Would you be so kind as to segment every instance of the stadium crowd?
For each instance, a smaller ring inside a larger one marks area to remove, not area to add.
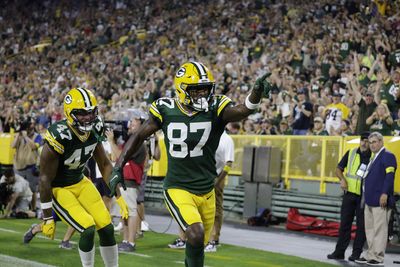
[[[11,127],[17,130],[28,120],[35,120],[38,132],[42,132],[49,124],[62,118],[62,98],[71,87],[80,86],[94,90],[99,99],[102,115],[109,120],[128,120],[127,108],[142,107],[159,97],[174,95],[172,74],[181,63],[189,59],[201,60],[212,69],[218,85],[217,92],[223,92],[238,103],[243,101],[255,79],[265,72],[270,72],[271,96],[263,101],[261,109],[243,122],[241,132],[245,134],[291,134],[293,129],[302,134],[314,134],[314,119],[317,125],[322,120],[329,135],[356,135],[365,130],[377,130],[386,135],[399,134],[398,108],[397,101],[400,78],[399,2],[383,0],[365,1],[295,1],[223,1],[77,1],[2,1],[0,12],[0,61],[1,131],[9,132]],[[302,117],[302,107],[309,111]]]

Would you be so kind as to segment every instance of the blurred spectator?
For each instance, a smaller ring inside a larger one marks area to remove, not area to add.
[[[275,135],[277,134],[277,130],[275,126],[273,124],[272,126],[271,120],[267,119],[263,119],[261,122],[261,127],[255,133],[259,135]]]
[[[392,71],[392,73],[389,77],[389,75],[383,77],[383,82],[380,89],[380,98],[381,102],[385,103],[389,109],[390,112],[393,118],[397,118],[397,111],[399,110],[398,103],[398,96],[400,93],[400,69],[395,69],[397,70]]]
[[[292,135],[293,133],[292,129],[289,126],[287,120],[284,119],[280,121],[279,125],[279,129],[277,130],[277,134],[282,135]]]
[[[312,104],[306,101],[306,89],[302,88],[297,91],[297,99],[298,97],[297,103],[293,110],[293,120],[292,127],[294,136],[295,135],[306,135],[309,128],[310,128],[312,116],[313,106]]]
[[[330,134],[326,131],[324,123],[322,118],[320,117],[315,117],[314,120],[313,135],[315,135],[326,136]]]
[[[29,182],[29,187],[33,194],[32,196],[31,205],[32,210],[36,210],[36,201],[37,197],[36,194],[38,191],[38,184],[39,180],[38,175],[38,171],[36,167],[36,164],[38,160],[38,149],[43,143],[42,136],[35,132],[35,126],[34,122],[29,121],[25,121],[19,125],[20,131],[16,133],[15,138],[11,146],[16,149],[14,157],[14,168],[16,169],[16,173],[21,176]]]
[[[324,111],[325,120],[326,124],[326,128],[330,135],[335,135],[335,131],[339,130],[342,120],[348,119],[350,111],[350,110],[341,100],[341,94],[337,92],[334,92],[332,96],[332,100],[333,100],[332,104],[327,105]]]
[[[369,127],[366,123],[367,118],[375,111],[377,104],[374,100],[374,93],[367,91],[363,98],[360,86],[351,74],[349,77],[349,87],[350,91],[354,94],[354,101],[356,105],[357,103],[358,108],[358,112],[356,128],[354,133],[357,135],[367,131]],[[377,93],[377,91],[374,92]]]
[[[390,112],[386,104],[379,104],[376,109],[374,113],[369,117],[368,117],[366,121],[367,125],[369,125],[370,129],[370,132],[378,132],[384,136],[390,136],[392,133],[391,129],[392,129],[393,120],[390,114]]]
[[[358,121],[356,133],[360,133],[368,116],[352,107],[352,92],[343,79],[354,73],[362,96],[379,86],[380,98],[375,96],[375,102],[386,101],[393,118],[397,117],[398,80],[394,71],[399,67],[400,49],[398,34],[400,28],[399,1],[375,1],[367,3],[360,1],[323,1],[305,2],[299,5],[297,1],[291,0],[261,8],[259,2],[227,1],[191,1],[179,2],[145,0],[138,3],[120,1],[112,5],[110,1],[99,0],[94,6],[91,1],[83,1],[77,7],[74,1],[63,3],[63,12],[57,12],[59,1],[7,1],[0,9],[0,33],[2,41],[0,50],[0,94],[0,124],[3,132],[10,132],[20,117],[34,116],[39,124],[46,125],[61,119],[63,115],[61,107],[63,93],[68,88],[83,86],[93,90],[99,97],[100,112],[107,120],[119,120],[125,109],[133,107],[138,108],[161,96],[173,96],[171,77],[177,65],[185,61],[199,59],[215,66],[218,87],[236,103],[243,100],[255,78],[266,72],[270,72],[271,96],[261,113],[263,118],[252,124],[261,124],[262,119],[269,119],[276,125],[293,113],[296,88],[309,88],[309,103],[316,107],[324,107],[331,103],[329,97],[335,90],[343,95],[343,104],[353,108],[348,120]],[[191,25],[198,25],[192,34],[188,34]],[[248,127],[242,131],[250,133],[255,132]],[[30,21],[29,27],[21,27],[26,21]],[[293,116],[295,124],[300,122]]]
[[[353,134],[353,130],[352,132],[350,121],[348,120],[343,120],[341,123],[341,125],[338,131],[336,131],[336,134],[342,136],[352,136]]]
[[[17,174],[15,174],[12,166],[7,166],[9,167],[4,169],[3,175],[0,179],[0,184],[5,183],[10,190],[11,194],[7,200],[6,207],[3,214],[0,218],[9,218],[11,214],[14,210],[16,216],[23,218],[33,218],[37,214],[30,209],[30,205],[32,198],[32,192],[30,189],[29,184],[24,178]]]

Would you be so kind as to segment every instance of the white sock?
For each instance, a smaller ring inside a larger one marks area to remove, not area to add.
[[[82,266],[85,267],[94,267],[95,248],[95,247],[96,246],[93,246],[92,250],[88,252],[85,252],[81,251],[78,247],[80,258],[81,258]]]
[[[117,245],[113,245],[115,246],[100,246],[100,253],[102,257],[105,267],[118,267],[118,250]]]

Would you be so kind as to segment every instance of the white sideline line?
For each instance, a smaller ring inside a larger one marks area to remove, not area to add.
[[[119,252],[120,254],[133,255],[145,258],[151,258],[154,257],[146,254],[143,254],[135,252]],[[22,233],[17,231],[4,228],[0,228],[0,231],[12,233],[17,234],[22,234]],[[50,239],[44,236],[38,235],[36,235],[35,238],[39,238],[43,239],[50,240]],[[59,239],[56,239],[56,238],[53,240],[61,242],[63,240]],[[70,241],[70,243],[75,244],[77,244],[78,243],[74,241]],[[1,265],[1,267],[5,267],[3,266]],[[95,248],[98,249],[99,251],[99,248]],[[16,266],[15,264],[13,267]]]
[[[2,267],[16,267],[14,266],[23,267],[55,267],[54,265],[50,265],[37,262],[34,261],[21,259],[19,258],[6,255],[0,254],[0,262]]]
[[[14,230],[11,230],[3,228],[0,228],[0,232],[1,231],[12,233],[20,233]]]

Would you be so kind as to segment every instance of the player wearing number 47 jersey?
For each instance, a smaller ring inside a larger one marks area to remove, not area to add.
[[[263,93],[268,94],[268,83],[266,79],[268,75],[263,76],[257,80],[250,95],[246,99],[245,104],[234,106],[229,98],[223,95],[214,95],[215,82],[212,74],[203,63],[193,61],[183,64],[176,73],[174,81],[177,98],[161,98],[151,104],[150,111],[150,117],[135,134],[130,137],[115,166],[112,175],[116,181],[121,181],[121,168],[138,149],[145,139],[158,130],[163,130],[168,158],[168,171],[164,181],[164,199],[171,214],[185,233],[187,238],[185,256],[185,266],[204,266],[204,244],[207,243],[213,226],[215,211],[214,180],[216,176],[215,153],[225,125],[229,122],[242,120],[258,108]]]
[[[49,127],[45,135],[45,144],[42,151],[40,161],[40,191],[43,213],[42,233],[53,239],[55,230],[55,225],[52,214],[52,208],[62,220],[70,225],[81,234],[79,242],[79,254],[83,266],[94,266],[94,257],[95,253],[94,242],[95,229],[98,233],[100,238],[100,250],[105,266],[118,266],[118,254],[116,242],[114,236],[114,230],[109,213],[96,188],[90,180],[82,174],[86,163],[93,155],[104,177],[109,177],[112,170],[112,165],[105,153],[102,143],[104,130],[102,121],[97,114],[97,102],[92,92],[83,88],[74,88],[69,91],[64,99],[64,112],[67,119],[55,123]],[[122,197],[116,199],[121,208],[123,217],[128,217],[127,207]]]

